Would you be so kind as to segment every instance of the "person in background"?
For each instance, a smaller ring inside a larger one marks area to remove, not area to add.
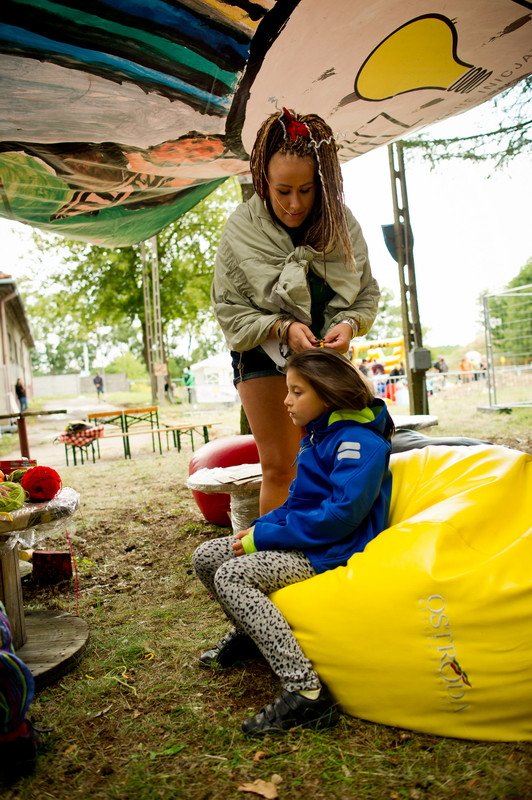
[[[104,387],[103,380],[102,376],[98,372],[93,379],[93,383],[96,389],[98,401],[101,402],[101,398],[104,394]]]
[[[358,367],[360,371],[363,375],[368,376],[370,373],[369,365],[368,360],[367,358],[363,358],[361,362],[358,366]]]
[[[465,354],[461,359],[459,364],[460,376],[460,380],[464,383],[470,383],[473,377],[473,366],[470,360],[469,360]]]
[[[390,371],[390,373],[389,373],[391,377],[398,377],[405,376],[405,369],[404,362],[400,360],[399,364],[395,365]]]
[[[389,373],[387,384],[386,384],[384,396],[392,402],[395,403],[396,399],[397,384],[400,378],[405,376],[405,369],[404,362],[400,361],[399,363],[393,366]]]
[[[231,667],[259,652],[282,681],[282,694],[241,725],[245,734],[260,735],[282,731],[297,726],[329,727],[339,719],[334,699],[304,654],[287,621],[269,598],[270,593],[346,563],[353,553],[359,552],[387,526],[392,480],[389,463],[394,426],[383,400],[374,397],[372,387],[356,367],[337,351],[322,348],[304,350],[290,356],[287,362],[285,412],[294,426],[307,428],[297,459],[297,474],[284,505],[256,519],[252,527],[235,535],[206,542],[197,548],[192,559],[196,574],[233,624],[232,629],[211,649],[199,657],[201,667]]]
[[[438,372],[442,374],[448,372],[448,367],[443,356],[439,356],[436,362],[434,363],[433,368]]]
[[[370,375],[372,375],[376,394],[384,398],[386,392],[387,380],[385,376],[386,372],[384,364],[374,358],[370,363]]]
[[[18,378],[15,386],[15,390],[21,413],[27,410],[28,405],[27,400],[26,388],[22,382],[21,378]]]
[[[172,381],[170,373],[166,375],[164,389],[167,400],[171,405],[175,403],[174,395],[174,391],[175,387]]]
[[[283,504],[295,472],[295,461],[301,434],[282,413],[286,382],[282,373],[288,353],[296,353],[322,345],[347,354],[352,337],[365,334],[371,327],[376,316],[380,292],[370,268],[366,244],[359,225],[344,203],[342,178],[333,131],[322,118],[314,114],[303,115],[284,109],[269,116],[259,129],[249,161],[256,195],[236,209],[228,221],[219,244],[212,287],[213,309],[231,352],[236,387],[258,449],[262,470],[260,509],[263,514]]]
[[[191,365],[186,365],[183,371],[183,382],[187,389],[187,398],[189,403],[192,404],[195,400],[195,392],[194,388],[195,382],[195,377],[191,369]]]

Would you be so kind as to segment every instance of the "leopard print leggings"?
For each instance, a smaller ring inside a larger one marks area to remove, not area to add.
[[[320,688],[320,681],[310,662],[305,656],[288,623],[276,606],[271,601],[267,595],[281,588],[313,577],[316,573],[307,557],[297,550],[263,551],[236,557],[232,548],[235,539],[231,536],[208,541],[199,546],[194,553],[193,562],[197,576],[220,605],[222,609],[235,626],[218,644],[224,644],[239,633],[244,633],[252,638],[287,691],[311,690]]]

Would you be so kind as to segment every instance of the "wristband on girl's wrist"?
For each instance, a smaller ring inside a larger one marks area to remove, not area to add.
[[[349,318],[345,317],[347,318],[342,319],[338,324],[344,323],[349,325],[351,329],[352,333],[351,334],[351,338],[355,337],[358,333],[359,327],[358,323],[353,318]]]
[[[276,337],[280,343],[285,345],[288,344],[288,331],[291,325],[294,321],[292,318],[288,317],[286,318],[282,318],[277,325],[275,332],[276,333]]]
[[[257,552],[254,542],[254,527],[252,527],[246,535],[241,539],[241,543],[244,550],[245,554],[251,554]]]

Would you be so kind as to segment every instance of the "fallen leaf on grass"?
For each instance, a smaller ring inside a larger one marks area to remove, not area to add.
[[[257,751],[254,755],[253,757],[253,761],[256,762],[269,758],[269,754],[267,752],[263,751]]]
[[[109,705],[108,707],[92,714],[92,718],[96,719],[97,718],[107,713],[112,709],[112,705]]]
[[[65,755],[66,754],[70,754],[74,752],[78,749],[78,746],[75,744],[73,744],[69,746],[64,750]]]
[[[261,779],[258,779],[251,783],[242,784],[236,788],[239,791],[257,794],[267,800],[276,800],[279,796],[277,790],[277,786],[281,781],[278,775],[273,775],[271,781],[268,782]]]

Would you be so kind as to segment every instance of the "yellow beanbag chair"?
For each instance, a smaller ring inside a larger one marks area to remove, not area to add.
[[[303,649],[346,713],[360,718],[437,735],[484,740],[532,740],[532,457],[516,450],[484,445],[465,447],[430,446],[392,456],[393,489],[389,527],[344,566],[273,593],[272,598],[288,620]]]

